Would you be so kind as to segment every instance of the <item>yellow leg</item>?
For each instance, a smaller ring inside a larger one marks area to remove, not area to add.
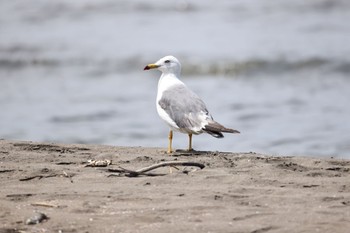
[[[174,152],[172,150],[172,146],[173,132],[172,130],[169,131],[168,140],[169,138],[168,151],[166,152],[170,153]]]
[[[192,147],[192,134],[188,134],[189,140],[188,151],[192,151],[193,150]]]

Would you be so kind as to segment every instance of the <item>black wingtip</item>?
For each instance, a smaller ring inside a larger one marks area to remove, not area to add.
[[[216,138],[223,138],[224,136],[220,131],[212,130],[211,130],[207,128],[203,128],[203,131],[207,133]]]
[[[227,128],[220,124],[214,121],[204,126],[203,131],[204,131],[209,134],[217,138],[221,138],[224,137],[222,133],[240,133],[240,131],[233,129]]]
[[[232,129],[228,129],[230,130],[226,132],[231,133],[236,133],[240,134],[240,131]],[[223,132],[225,132],[224,130]]]
[[[208,133],[214,137],[217,138],[224,138],[224,135],[220,132],[215,132],[207,131],[207,133]]]

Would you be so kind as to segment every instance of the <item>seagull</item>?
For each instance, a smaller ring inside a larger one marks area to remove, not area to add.
[[[168,137],[169,143],[167,152],[172,154],[173,150],[172,147],[173,131],[175,131],[187,134],[189,138],[188,151],[192,151],[192,136],[193,134],[197,135],[205,132],[217,138],[222,138],[225,136],[221,133],[241,133],[238,131],[233,129],[227,128],[215,121],[207,109],[206,105],[200,98],[200,97],[191,90],[179,79],[181,71],[181,65],[177,58],[173,56],[165,56],[155,63],[147,65],[143,70],[157,69],[162,72],[161,76],[158,83],[157,99],[156,100],[157,111],[161,119],[165,121],[169,125],[170,129]]]

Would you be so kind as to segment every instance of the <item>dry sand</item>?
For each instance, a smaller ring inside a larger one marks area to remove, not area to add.
[[[252,153],[196,152],[189,154],[177,152],[172,156],[166,155],[163,149],[134,147],[114,147],[110,146],[54,144],[0,140],[0,147],[0,208],[0,232],[157,232],[252,232],[256,233],[269,232],[350,232],[350,160],[298,157],[275,157]],[[204,163],[205,168],[185,167],[172,168],[172,174],[167,166],[153,171],[160,176],[144,176],[132,177],[118,176],[107,169],[120,166],[129,169],[138,169],[160,162],[173,160]],[[107,167],[84,167],[89,159],[101,160],[106,159],[112,160],[112,164]],[[27,225],[26,220],[38,213],[44,213],[49,219],[34,225]]]

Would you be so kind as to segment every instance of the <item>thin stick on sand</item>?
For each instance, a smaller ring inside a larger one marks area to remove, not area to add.
[[[163,162],[159,163],[146,167],[136,170],[137,171],[127,169],[120,167],[119,168],[121,169],[108,169],[109,172],[116,172],[124,175],[130,177],[135,177],[141,175],[152,176],[163,175],[161,174],[145,173],[150,171],[161,167],[170,166],[193,166],[198,167],[201,169],[202,169],[206,166],[203,164],[195,162],[179,161],[166,161],[168,162]]]

